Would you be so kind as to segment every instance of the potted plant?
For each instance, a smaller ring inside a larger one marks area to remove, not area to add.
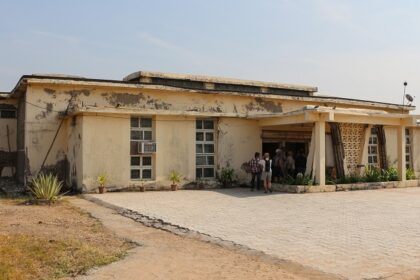
[[[98,185],[99,183],[98,189],[100,194],[103,194],[105,191],[105,186],[107,178],[106,174],[100,174],[99,176],[98,174],[97,181]]]
[[[227,167],[223,167],[221,170],[219,180],[222,185],[222,187],[227,188],[232,187],[232,185],[235,180],[235,173],[234,169],[228,166]]]
[[[142,178],[141,181],[140,192],[144,192],[145,190],[144,181]]]
[[[172,191],[176,191],[178,187],[178,185],[177,185],[181,180],[181,174],[174,170],[172,170],[169,175],[169,179],[172,183],[171,185],[171,189]]]

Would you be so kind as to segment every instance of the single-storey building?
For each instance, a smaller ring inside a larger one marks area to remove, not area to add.
[[[326,173],[333,169],[338,176],[360,172],[363,167],[369,165],[385,168],[391,165],[397,167],[400,180],[404,183],[406,168],[412,168],[420,176],[420,134],[419,117],[409,113],[416,108],[412,106],[317,95],[317,87],[190,75],[183,75],[141,71],[129,75],[121,80],[110,80],[58,75],[23,75],[12,91],[0,94],[0,176],[15,176],[19,183],[25,184],[40,172],[54,172],[74,189],[87,192],[96,190],[98,174],[107,174],[109,189],[122,189],[146,184],[151,188],[169,187],[167,176],[173,169],[182,174],[185,183],[203,179],[214,180],[222,167],[231,166],[242,181],[248,180],[247,175],[241,168],[242,164],[250,160],[255,152],[268,152],[272,155],[279,146],[291,151],[304,150],[307,156],[306,174],[312,176],[317,184],[326,185]]]

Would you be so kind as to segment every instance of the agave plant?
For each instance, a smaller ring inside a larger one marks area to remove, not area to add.
[[[51,202],[57,200],[59,196],[63,183],[63,182],[58,180],[57,176],[50,174],[47,175],[43,174],[39,174],[36,178],[32,180],[32,186],[28,188],[34,195],[36,199],[41,200],[47,200]]]

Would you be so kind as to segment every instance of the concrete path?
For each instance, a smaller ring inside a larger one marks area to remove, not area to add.
[[[249,251],[245,252],[240,249],[226,248],[212,243],[204,242],[196,238],[176,235],[169,232],[145,226],[128,218],[119,215],[114,211],[85,200],[77,198],[70,198],[70,203],[80,208],[99,220],[107,228],[120,237],[136,242],[139,246],[130,251],[128,256],[117,262],[89,271],[87,275],[78,276],[76,280],[130,280],[185,279],[204,280],[239,279],[244,280],[267,279],[312,280],[335,280],[340,279],[334,275],[328,274],[294,263],[271,258]]]
[[[133,210],[142,214],[238,243],[267,253],[330,273],[337,274],[350,279],[388,278],[399,279],[401,275],[420,275],[420,188],[308,194],[274,194],[252,193],[245,189],[163,192],[125,193],[109,193],[102,195],[91,195],[108,203]]]

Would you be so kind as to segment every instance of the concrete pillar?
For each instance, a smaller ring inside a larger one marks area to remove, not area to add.
[[[405,181],[406,179],[406,166],[405,139],[405,126],[398,126],[397,131],[397,147],[398,161],[398,165],[397,165],[399,177],[401,181]]]
[[[315,123],[315,152],[314,161],[315,181],[317,184],[322,186],[325,185],[325,121],[318,121],[316,122]]]

